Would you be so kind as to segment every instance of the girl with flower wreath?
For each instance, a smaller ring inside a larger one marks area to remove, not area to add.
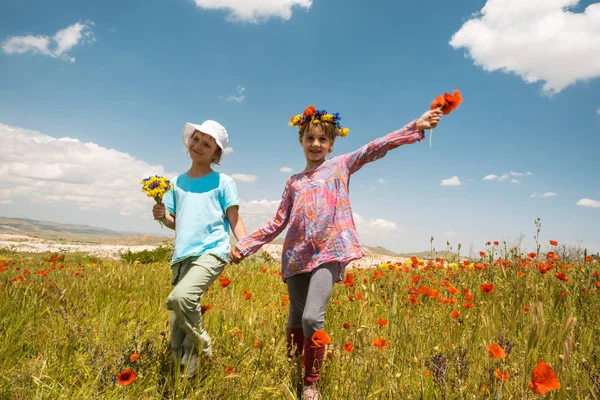
[[[340,125],[339,113],[328,113],[310,106],[304,112],[291,118],[290,126],[298,126],[299,141],[303,149],[306,160],[306,166],[303,172],[291,176],[287,181],[277,213],[266,225],[239,241],[231,252],[230,261],[239,262],[276,238],[288,226],[282,253],[282,279],[287,283],[290,302],[287,330],[287,356],[295,360],[302,355],[304,364],[304,386],[302,392],[302,399],[312,400],[320,398],[320,391],[317,385],[326,348],[319,340],[311,340],[314,333],[323,329],[326,308],[335,282],[343,280],[346,266],[352,261],[363,257],[365,253],[360,244],[353,219],[349,197],[349,186],[350,176],[366,164],[384,157],[388,151],[400,146],[424,140],[424,131],[436,127],[442,115],[442,109],[431,110],[402,128],[367,144],[353,152],[327,159],[327,155],[333,151],[333,146],[337,137],[345,137],[350,130]]]
[[[182,132],[183,140],[193,163],[188,171],[171,180],[173,188],[163,196],[163,201],[153,207],[153,216],[165,226],[176,231],[174,252],[171,263],[173,289],[167,299],[167,307],[171,311],[171,346],[175,362],[180,365],[184,376],[192,377],[197,370],[199,350],[209,358],[212,354],[211,339],[202,323],[201,316],[200,298],[214,281],[221,275],[228,260],[230,251],[230,228],[237,239],[246,236],[246,230],[238,211],[239,202],[235,182],[231,177],[213,170],[211,164],[219,164],[223,153],[228,144],[228,135],[226,129],[216,121],[208,120],[199,125],[186,123]]]

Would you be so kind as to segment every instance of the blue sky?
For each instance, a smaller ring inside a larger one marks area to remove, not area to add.
[[[180,137],[184,123],[215,119],[228,128],[232,150],[217,169],[236,178],[242,203],[241,214],[253,230],[274,214],[287,176],[304,168],[304,157],[294,129],[287,127],[288,118],[310,105],[340,113],[351,134],[336,141],[334,155],[346,153],[413,120],[423,113],[437,94],[459,88],[465,100],[458,110],[444,119],[434,133],[432,149],[427,141],[395,149],[383,159],[366,166],[351,179],[351,195],[357,226],[364,245],[381,245],[402,253],[427,249],[433,234],[436,248],[445,248],[446,240],[479,250],[487,240],[513,240],[523,234],[525,246],[533,247],[534,218],[542,217],[542,239],[581,245],[593,251],[600,251],[600,164],[597,160],[600,141],[600,2],[569,0],[532,0],[515,5],[509,0],[425,2],[314,0],[201,0],[92,2],[6,0],[0,6],[0,215],[95,225],[117,230],[162,233],[150,216],[152,201],[139,192],[139,179],[152,174],[172,176],[185,171],[190,165]]]

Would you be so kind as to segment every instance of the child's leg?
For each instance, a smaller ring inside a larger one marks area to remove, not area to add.
[[[302,319],[303,330],[305,338],[304,343],[305,386],[309,386],[314,384],[319,380],[321,364],[325,354],[326,346],[318,346],[313,343],[311,339],[315,331],[324,329],[324,320],[326,308],[334,285],[335,279],[339,269],[339,263],[336,262],[323,265],[312,271]]]
[[[186,265],[187,268],[181,268],[179,280],[176,286],[167,299],[167,308],[173,311],[175,315],[174,323],[185,335],[182,345],[183,349],[184,357],[189,356],[194,352],[199,342],[203,341],[203,352],[211,356],[212,350],[209,337],[204,329],[201,319],[200,306],[200,297],[224,270],[225,262],[209,254],[205,254],[196,258]]]
[[[307,273],[293,276],[287,279],[288,293],[290,301],[289,306],[289,313],[286,333],[288,357],[294,358],[302,354],[304,342],[304,337],[302,325],[302,317],[306,301],[311,274]]]

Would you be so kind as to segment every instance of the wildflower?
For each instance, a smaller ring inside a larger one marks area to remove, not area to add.
[[[346,321],[343,325],[343,328],[348,330],[350,328],[351,324],[347,322]]]
[[[457,295],[459,292],[460,291],[456,288],[451,286],[449,288],[448,286],[448,291],[453,295]]]
[[[468,301],[473,301],[473,297],[468,290],[469,289],[463,288],[463,294],[464,298]]]
[[[559,272],[555,274],[556,278],[557,278],[563,281],[567,282],[569,279],[563,272]]]
[[[418,276],[413,276],[411,277],[411,281],[414,283],[418,283],[421,279],[421,277],[417,275]]]
[[[318,330],[313,334],[311,339],[315,345],[320,346],[329,344],[331,341],[330,337],[326,331],[322,330]]]
[[[131,354],[129,358],[130,358],[131,361],[136,361],[138,358],[139,360],[140,354],[136,353],[133,354]]]
[[[557,246],[558,244],[558,242],[554,240],[550,240],[549,242],[551,246]]]
[[[419,300],[417,296],[414,294],[410,294],[408,299],[410,300],[408,301],[414,305],[415,305],[419,304]]]
[[[247,301],[248,300],[252,297],[252,293],[248,291],[244,291],[244,297]]]
[[[219,278],[219,282],[221,287],[224,288],[230,285],[231,281],[223,275],[222,274]]]
[[[591,256],[587,256],[585,259],[586,262],[593,262],[594,260],[595,259]]]
[[[596,288],[600,288],[600,281],[598,281],[596,282],[595,283]]]
[[[494,372],[496,378],[502,381],[502,382],[506,382],[508,379],[509,375],[507,372],[496,369]]]
[[[554,371],[544,360],[540,360],[532,372],[531,382],[530,380],[529,386],[531,390],[534,394],[544,394],[557,389],[560,388],[560,383]]]
[[[465,302],[463,305],[463,307],[469,309],[473,307],[473,303],[469,302]]]
[[[494,285],[490,283],[488,283],[480,285],[480,289],[484,292],[488,294],[490,294],[492,293],[494,289]]]
[[[484,257],[485,256],[485,252],[481,251],[479,253],[480,257]]]
[[[373,339],[372,344],[380,350],[387,347],[390,343],[390,341],[386,341],[385,338],[381,337],[382,338],[377,338]]]
[[[528,253],[527,256],[530,258],[534,258],[538,255],[536,253],[530,252],[532,253]]]
[[[243,338],[243,333],[239,328],[235,327],[230,332],[232,337]]]
[[[377,323],[380,327],[385,327],[388,323],[388,321],[384,318],[378,318]]]
[[[528,312],[530,309],[530,307],[525,305],[525,306],[522,307],[525,312]]]
[[[253,342],[253,347],[258,348],[260,347],[260,341],[257,339],[256,338]]]
[[[456,318],[460,317],[460,312],[456,310],[453,310],[451,313],[451,317],[456,319]]]
[[[201,315],[204,315],[204,313],[210,310],[212,310],[212,305],[208,304],[210,305],[201,305]]]
[[[127,369],[117,374],[117,380],[120,385],[126,386],[132,383],[136,380],[137,377],[134,371],[130,369]]]
[[[494,246],[498,246],[499,244],[499,242],[498,241],[494,241]]]
[[[504,358],[505,356],[505,352],[503,348],[495,344],[490,344],[488,347],[489,352],[492,357],[497,358]]]
[[[348,353],[351,353],[353,351],[354,345],[350,342],[346,342],[344,345],[344,351]]]
[[[517,274],[518,277],[522,277],[526,274],[522,271],[518,271]]]
[[[233,372],[233,367],[229,366],[227,366],[225,370],[225,371],[227,375],[231,375]]]

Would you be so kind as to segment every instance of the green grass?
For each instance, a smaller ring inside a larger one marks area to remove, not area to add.
[[[164,303],[171,289],[168,263],[145,264],[113,262],[68,254],[64,260],[5,251],[0,256],[0,399],[294,399],[290,365],[285,356],[285,327],[287,316],[286,286],[281,281],[279,264],[255,258],[224,270],[233,283],[224,289],[215,283],[201,301],[213,307],[202,318],[214,341],[215,356],[204,364],[196,380],[183,380],[174,372],[168,342],[168,313]],[[456,399],[490,398],[513,399],[536,398],[529,389],[530,373],[541,358],[554,368],[562,386],[545,397],[565,399],[597,399],[600,395],[600,344],[600,302],[595,282],[600,280],[598,262],[556,266],[545,274],[516,259],[509,268],[495,262],[481,268],[392,266],[353,271],[355,286],[336,284],[327,312],[325,328],[332,339],[322,381],[324,399]],[[457,304],[445,304],[438,299],[416,294],[420,304],[410,304],[407,296],[421,284],[438,290],[441,297],[457,300]],[[121,386],[116,381],[116,374],[131,367],[138,377],[130,386]],[[493,342],[504,347],[509,355],[504,359],[493,359],[486,348]],[[464,308],[463,288],[467,288],[474,297],[472,309]],[[510,375],[506,383],[494,378],[494,369],[506,370]],[[380,336],[391,343],[380,351],[371,342]],[[478,285],[488,282],[496,286],[491,294],[482,293]],[[442,284],[445,279],[461,293],[452,296]],[[351,354],[342,350],[345,341],[355,344]],[[557,271],[566,272],[568,283],[554,277]],[[388,320],[384,328],[376,324],[379,317]],[[451,318],[451,310],[460,311],[460,318]],[[130,362],[129,355],[139,353],[141,358]],[[253,293],[249,300],[244,299],[244,290]],[[414,284],[411,278],[418,275],[422,280]],[[13,281],[20,276],[25,282]]]

